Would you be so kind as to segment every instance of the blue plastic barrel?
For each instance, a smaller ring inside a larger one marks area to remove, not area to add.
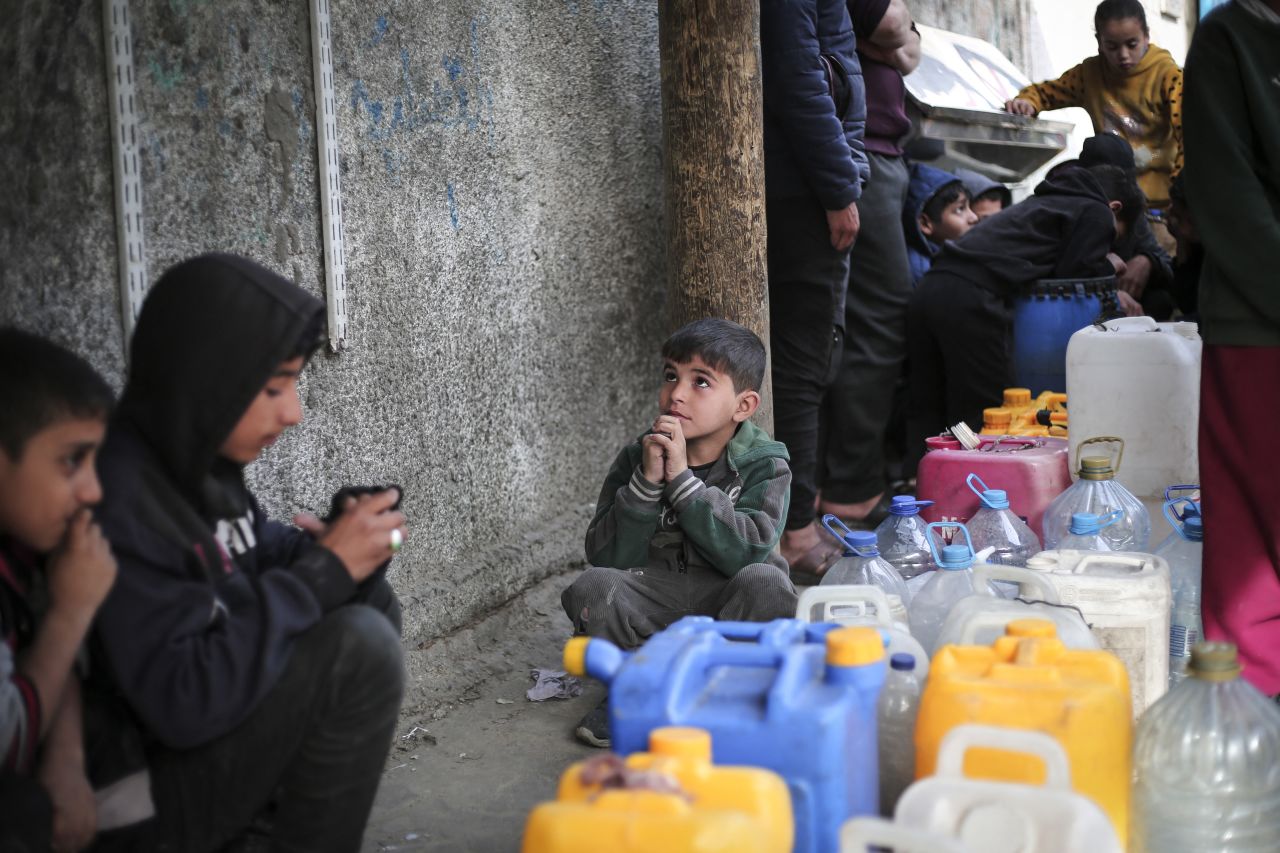
[[[1114,316],[1116,302],[1114,277],[1086,279],[1055,279],[1038,281],[1016,302],[1013,325],[1013,365],[1016,386],[1030,388],[1033,396],[1045,391],[1062,392],[1066,390],[1066,351],[1070,337],[1077,331],[1098,321],[1104,316]]]
[[[839,849],[839,826],[850,817],[878,814],[878,756],[876,734],[876,704],[886,673],[884,659],[858,666],[827,665],[825,635],[839,626],[778,619],[769,623],[719,622],[696,616],[681,619],[629,655],[604,640],[592,639],[585,645],[585,673],[608,683],[612,749],[623,756],[646,749],[651,730],[672,725],[703,728],[710,733],[716,765],[750,765],[775,771],[785,779],[791,794],[796,830],[794,853],[822,853]]]

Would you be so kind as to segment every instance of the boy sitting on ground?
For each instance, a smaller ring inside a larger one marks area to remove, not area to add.
[[[908,193],[903,213],[903,222],[907,239],[908,258],[913,286],[917,284],[929,269],[933,259],[947,241],[957,240],[966,234],[979,219],[971,209],[969,195],[960,178],[950,173],[919,163],[911,165]]]
[[[116,577],[116,562],[90,510],[102,498],[94,464],[114,398],[109,387],[87,363],[53,343],[14,329],[0,329],[0,395],[5,411],[0,421],[0,850],[82,850],[96,835],[98,812],[86,769],[80,684],[74,665],[94,615]]]
[[[663,383],[659,397],[660,414],[647,432],[621,450],[606,477],[586,539],[587,570],[562,594],[562,604],[578,633],[603,638],[629,650],[684,616],[698,614],[727,620],[760,621],[793,617],[798,600],[785,563],[775,550],[787,513],[791,475],[786,448],[748,420],[758,408],[766,363],[765,346],[752,331],[723,319],[702,319],[679,329],[662,345]],[[592,746],[607,747],[610,743],[605,703],[582,719],[575,733]]]

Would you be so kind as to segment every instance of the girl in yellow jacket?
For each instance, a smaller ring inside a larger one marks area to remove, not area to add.
[[[1151,44],[1145,13],[1140,0],[1102,0],[1095,12],[1095,30],[1100,54],[1086,59],[1055,80],[1032,84],[1023,89],[1004,106],[1012,113],[1034,117],[1039,111],[1074,106],[1084,107],[1091,117],[1095,133],[1114,133],[1127,141],[1133,149],[1138,181],[1154,213],[1168,207],[1170,180],[1181,170],[1183,158],[1181,120],[1182,72],[1168,51]]]

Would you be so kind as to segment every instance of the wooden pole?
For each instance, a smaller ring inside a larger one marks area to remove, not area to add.
[[[671,328],[702,317],[717,316],[736,321],[758,333],[768,347],[769,332],[762,126],[761,65],[759,47],[759,0],[659,0],[659,16],[668,278],[667,298]],[[761,409],[755,420],[767,429],[773,424],[770,385],[767,372]]]

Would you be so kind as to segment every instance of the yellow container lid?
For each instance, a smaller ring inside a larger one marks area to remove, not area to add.
[[[666,757],[696,760],[710,762],[712,755],[711,735],[705,730],[691,727],[681,727],[671,726],[655,729],[650,734],[650,753]]]
[[[866,626],[852,626],[831,631],[826,637],[826,661],[828,665],[845,667],[860,666],[884,660],[884,642],[877,630]]]
[[[1010,424],[1013,418],[1013,414],[1009,409],[1001,407],[983,409],[983,414],[984,426],[991,427],[998,426],[1002,426]]]
[[[1005,388],[1003,394],[1003,406],[1011,408],[1026,406],[1030,404],[1032,397],[1031,390],[1027,388]]]

